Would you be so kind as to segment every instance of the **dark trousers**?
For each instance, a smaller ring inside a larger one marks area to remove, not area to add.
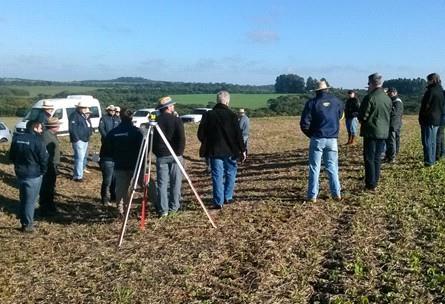
[[[100,167],[102,172],[102,176],[103,178],[101,188],[101,199],[102,203],[106,203],[112,201],[116,199],[115,187],[116,181],[114,174],[114,162],[112,161],[101,161],[100,163]]]
[[[445,150],[444,131],[444,126],[440,126],[437,132],[436,141],[436,160],[438,160],[444,157],[445,155]]]
[[[48,212],[52,212],[56,211],[56,207],[54,201],[54,196],[56,184],[57,173],[57,169],[54,165],[50,164],[48,167],[47,172],[43,175],[42,182],[40,190],[39,199],[40,211],[43,213]]]
[[[377,185],[379,180],[381,163],[381,156],[383,152],[385,145],[385,139],[378,139],[364,138],[363,147],[363,152],[365,167],[365,184],[366,188],[371,189],[375,188]]]
[[[388,138],[386,141],[386,154],[385,156],[387,160],[394,160],[398,154],[399,153],[400,145],[400,130],[396,130],[394,131],[390,131],[389,134]]]

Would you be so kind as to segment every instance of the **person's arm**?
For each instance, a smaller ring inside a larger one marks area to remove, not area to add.
[[[370,112],[371,105],[370,104],[369,96],[366,96],[360,106],[358,116],[358,120],[362,123],[366,121],[368,119]]]
[[[206,113],[205,112],[202,116],[202,118],[198,128],[197,136],[200,142],[202,143],[206,141],[207,135],[207,120],[208,114]]]
[[[300,119],[300,128],[303,133],[308,137],[311,137],[310,131],[310,127],[312,119],[311,101],[307,101],[305,105]]]
[[[78,132],[79,124],[76,113],[75,112],[70,116],[69,121],[69,131],[71,139],[71,141],[75,143],[75,142],[79,141],[79,136]]]
[[[102,138],[105,138],[107,133],[105,127],[104,117],[102,117],[99,122],[99,126],[98,127],[99,133],[100,133]]]
[[[185,135],[184,126],[181,120],[179,118],[175,120],[177,125],[176,128],[177,137],[178,143],[177,141],[178,147],[178,152],[181,154],[179,155],[183,155],[185,149],[186,139]]]
[[[47,151],[45,143],[42,140],[38,138],[38,142],[36,147],[37,149],[38,156],[40,169],[40,174],[43,175],[46,173],[48,166],[48,161],[49,155]]]

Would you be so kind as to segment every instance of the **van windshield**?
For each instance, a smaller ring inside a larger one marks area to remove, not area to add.
[[[145,117],[151,113],[148,111],[143,111],[139,110],[135,112],[133,116],[134,117]]]
[[[31,109],[25,116],[23,120],[23,121],[30,120],[34,120],[38,119],[39,115],[41,111],[41,109],[39,108],[31,108]]]

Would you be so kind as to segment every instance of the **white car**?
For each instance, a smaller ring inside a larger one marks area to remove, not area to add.
[[[202,117],[202,115],[211,110],[213,109],[209,108],[196,108],[194,109],[193,110],[191,114],[189,114],[180,116],[181,120],[185,123],[188,122],[198,123],[201,121]]]
[[[7,127],[5,123],[1,122],[0,123],[0,143],[6,143],[11,141],[11,132],[9,128]]]
[[[141,127],[141,124],[148,123],[149,121],[149,115],[154,112],[155,112],[157,116],[160,113],[154,108],[147,108],[143,109],[140,109],[136,111],[133,115],[133,119],[132,121],[134,126],[139,127],[137,128]]]

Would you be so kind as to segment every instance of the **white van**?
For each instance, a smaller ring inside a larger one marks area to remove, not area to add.
[[[61,123],[58,135],[68,135],[69,131],[68,126],[69,126],[68,117],[76,110],[76,106],[81,100],[86,101],[89,106],[91,113],[90,117],[92,125],[95,131],[97,130],[102,113],[100,104],[98,100],[89,95],[70,95],[65,98],[49,99],[45,99],[35,102],[30,110],[22,120],[18,121],[15,127],[15,131],[20,133],[25,132],[27,121],[37,118],[42,107],[44,101],[51,103],[54,107],[53,117],[57,117]]]

